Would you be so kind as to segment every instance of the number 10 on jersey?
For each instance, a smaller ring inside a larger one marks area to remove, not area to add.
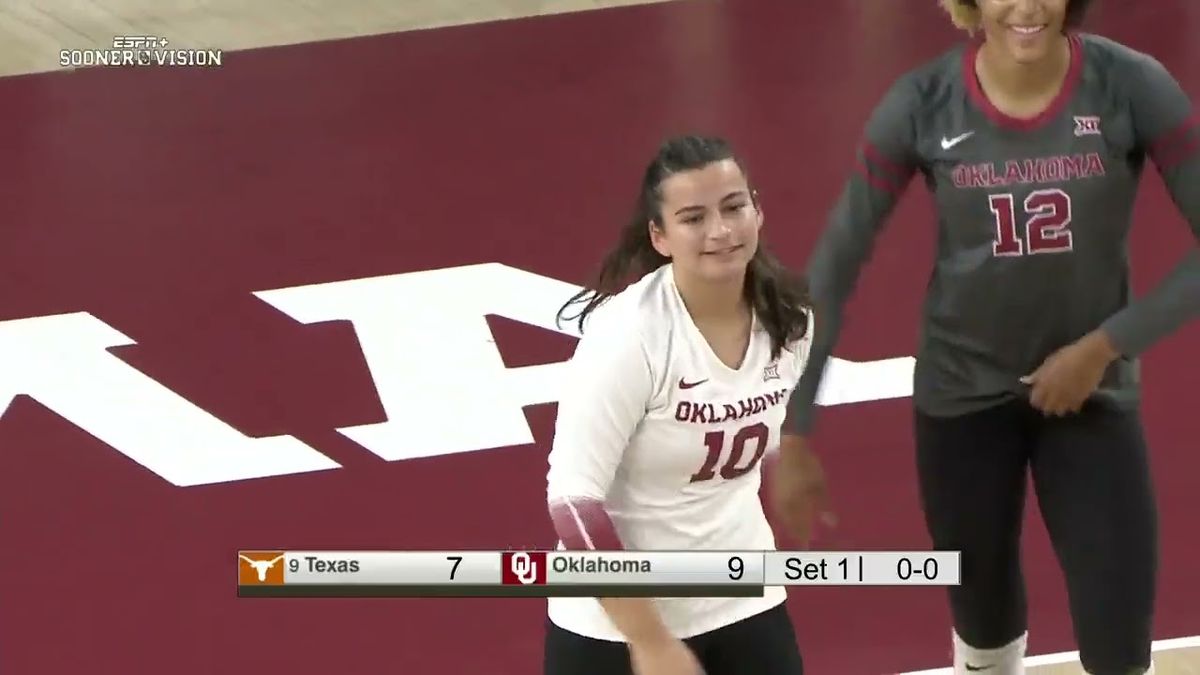
[[[704,463],[690,478],[691,483],[713,480],[719,475],[722,479],[731,480],[747,474],[756,466],[761,459],[768,445],[770,430],[766,425],[760,422],[740,428],[731,437],[724,431],[712,431],[705,434],[704,441],[707,451]]]

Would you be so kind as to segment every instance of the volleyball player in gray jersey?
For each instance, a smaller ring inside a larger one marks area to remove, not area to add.
[[[821,373],[837,339],[843,307],[883,224],[911,179],[920,174],[937,203],[937,255],[927,293],[914,385],[915,427],[920,490],[926,523],[936,549],[962,550],[962,585],[948,590],[954,620],[955,672],[1020,673],[1027,632],[1026,603],[1018,551],[1027,472],[1031,470],[1040,508],[1065,576],[1083,667],[1094,675],[1152,672],[1150,645],[1157,562],[1157,519],[1138,407],[1137,356],[1161,338],[1200,313],[1200,256],[1193,246],[1164,281],[1142,298],[1131,298],[1127,243],[1136,192],[1146,163],[1153,163],[1191,230],[1200,238],[1200,127],[1195,109],[1175,79],[1153,58],[1106,39],[1070,30],[1083,16],[1088,0],[942,0],[957,24],[982,36],[906,74],[888,92],[867,123],[857,171],[843,191],[807,268],[817,319],[811,361],[790,402],[788,428],[780,453],[784,465],[809,467],[813,485],[780,484],[780,510],[803,535],[814,503],[802,496],[824,494],[818,459],[806,445]],[[796,482],[797,472],[781,471],[780,480]]]

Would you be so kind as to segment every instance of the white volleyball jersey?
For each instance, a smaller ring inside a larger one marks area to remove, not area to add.
[[[775,550],[775,541],[759,496],[762,457],[777,450],[788,400],[807,360],[813,327],[811,313],[806,338],[788,346],[778,359],[772,358],[770,337],[756,320],[742,366],[735,371],[720,361],[693,322],[674,283],[673,268],[668,263],[602,304],[588,319],[570,365],[570,373],[559,401],[555,436],[549,457],[548,500],[568,497],[601,499],[626,550]],[[784,588],[772,587],[760,598],[675,598],[655,600],[669,629],[680,639],[704,633],[769,609],[787,600]],[[597,601],[591,598],[550,598],[549,619],[563,629],[592,638],[624,641]]]

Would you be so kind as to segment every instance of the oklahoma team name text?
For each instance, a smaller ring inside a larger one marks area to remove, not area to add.
[[[602,558],[558,556],[554,558],[552,566],[553,570],[558,573],[652,573],[651,564],[649,560],[637,560],[623,559],[617,560]]]

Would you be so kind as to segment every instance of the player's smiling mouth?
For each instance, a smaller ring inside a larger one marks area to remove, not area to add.
[[[713,251],[708,251],[704,252],[704,255],[721,255],[731,253],[740,249],[744,246],[742,245],[735,245],[728,247],[724,248]]]
[[[1046,29],[1048,24],[1038,24],[1034,25],[1009,25],[1008,28],[1020,35],[1025,36],[1035,35]]]

